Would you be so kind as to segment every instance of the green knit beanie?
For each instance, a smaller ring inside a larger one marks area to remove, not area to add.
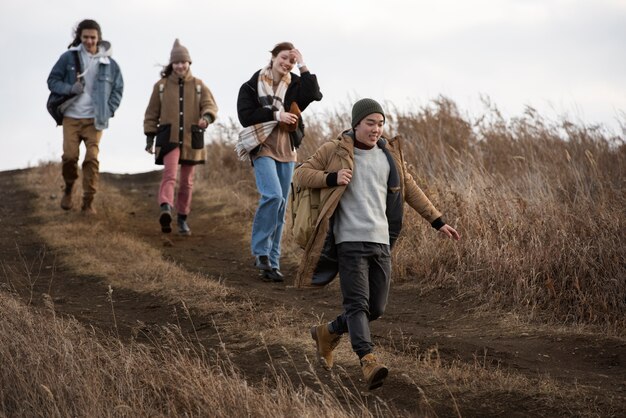
[[[353,128],[364,118],[370,114],[374,113],[378,113],[382,115],[385,120],[385,114],[380,104],[374,100],[369,98],[365,98],[358,101],[353,105],[352,112],[352,126]]]

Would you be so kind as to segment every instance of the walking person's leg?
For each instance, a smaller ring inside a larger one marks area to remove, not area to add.
[[[193,185],[195,169],[195,165],[190,165],[182,164],[180,170],[180,177],[179,186],[176,204],[177,210],[177,222],[179,230],[178,232],[182,235],[190,235],[191,231],[187,223],[187,217],[190,212],[192,197]]]
[[[370,298],[369,279],[369,267],[368,254],[365,244],[360,242],[345,242],[337,245],[340,284],[343,300],[343,312],[338,319],[333,322],[332,329],[344,330],[340,329],[345,326],[349,333],[352,349],[360,358],[373,351],[369,327],[369,302]]]
[[[374,389],[380,387],[389,370],[377,360],[373,353],[374,344],[372,343],[369,322],[376,319],[382,315],[386,306],[389,290],[391,266],[389,246],[381,244],[352,242],[337,244],[337,251],[341,289],[343,298],[343,312],[332,322],[315,326],[310,329],[311,335],[316,343],[318,356],[323,360],[323,364],[329,368],[334,364],[333,351],[339,342],[342,334],[348,332],[350,337],[353,350],[359,357],[368,389]]]
[[[82,122],[81,132],[80,134],[85,143],[86,150],[85,157],[82,164],[83,180],[83,204],[81,209],[87,213],[96,213],[92,205],[94,197],[96,193],[99,180],[99,145],[103,131],[96,130],[93,119],[83,119]]]
[[[182,164],[180,168],[179,190],[178,188],[176,207],[179,214],[187,215],[190,213],[195,169],[195,165],[186,165]]]
[[[334,361],[333,351],[340,341],[341,337],[344,333],[349,333],[353,350],[357,347],[366,351],[369,347],[366,337],[357,338],[357,334],[363,336],[363,328],[367,329],[367,316],[366,311],[368,298],[366,268],[358,268],[364,261],[360,256],[354,257],[350,254],[350,249],[357,245],[357,252],[362,243],[339,243],[337,247],[337,260],[339,268],[340,284],[343,297],[343,312],[331,322],[311,327],[310,332],[313,339],[316,343],[317,355],[326,368],[332,368]],[[349,317],[353,320],[354,334],[349,327]],[[364,318],[358,319],[359,315]]]
[[[254,169],[257,188],[260,195],[258,206],[256,210],[252,228],[251,245],[252,254],[256,257],[256,266],[263,270],[271,271],[271,264],[269,258],[272,247],[275,232],[280,209],[283,200],[281,184],[278,176],[276,162],[272,158],[266,157],[260,157],[254,161]]]
[[[369,316],[368,318],[370,322],[375,320],[382,316],[386,307],[390,288],[391,268],[391,262],[390,249],[389,245],[383,244],[376,244],[372,243],[372,253],[369,259]]]
[[[172,210],[174,203],[174,196],[180,151],[179,148],[175,148],[163,157],[164,167],[162,175],[162,180],[159,189],[158,200],[161,210],[159,220],[162,232],[167,233],[171,232]]]
[[[369,313],[368,318],[369,322],[373,321],[382,316],[385,310],[387,303],[390,285],[391,271],[391,265],[390,248],[388,244],[371,243],[367,243],[368,250],[369,270],[368,274],[369,282]],[[388,368],[376,358],[373,352],[373,343],[372,345],[372,352],[360,357],[362,370],[368,389],[372,390],[381,386],[388,373]]]
[[[340,286],[342,291],[344,312],[329,326],[330,331],[337,330],[341,331],[347,327],[353,350],[359,358],[367,388],[371,390],[381,386],[388,373],[387,367],[380,363],[373,352],[374,346],[371,337],[369,322],[379,317],[384,311],[386,304],[389,287],[390,274],[389,252],[381,244],[369,243],[345,242],[337,245],[339,266]]]
[[[65,117],[63,120],[63,143],[62,166],[62,174],[65,184],[64,194],[61,200],[61,206],[65,211],[73,208],[72,195],[74,183],[78,176],[78,162],[80,150],[79,148],[81,140],[80,137],[80,120]]]
[[[276,227],[273,234],[272,241],[271,250],[269,254],[270,258],[270,262],[273,269],[280,270],[281,241],[283,228],[285,223],[285,215],[295,163],[291,162],[276,162],[278,179],[280,184],[282,199],[278,207]]]

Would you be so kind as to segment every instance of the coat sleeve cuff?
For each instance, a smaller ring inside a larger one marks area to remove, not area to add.
[[[446,224],[442,218],[443,217],[439,217],[432,222],[431,221],[431,226],[437,230],[438,230],[443,226]]]
[[[336,172],[331,172],[330,174],[329,172],[326,178],[326,182],[327,186],[332,187],[334,187],[338,185],[337,181],[338,175],[338,173]]]

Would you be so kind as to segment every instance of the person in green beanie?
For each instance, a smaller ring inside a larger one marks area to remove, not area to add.
[[[320,188],[320,208],[315,230],[305,248],[305,252],[295,283],[296,287],[319,287],[328,284],[338,273],[343,300],[343,311],[332,322],[314,326],[310,329],[321,363],[329,369],[333,364],[333,353],[343,334],[348,333],[353,350],[359,357],[366,386],[370,390],[381,386],[388,373],[388,368],[376,358],[368,324],[382,315],[386,307],[391,275],[391,250],[402,228],[403,206],[405,201],[445,237],[460,240],[460,234],[444,221],[441,214],[418,186],[406,168],[400,145],[401,137],[387,139],[382,136],[385,123],[385,113],[380,104],[374,100],[366,98],[356,102],[352,109],[352,127],[339,135],[337,139],[324,144],[294,172],[294,187]]]

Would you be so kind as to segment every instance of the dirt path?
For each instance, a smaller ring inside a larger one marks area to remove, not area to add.
[[[443,363],[474,363],[531,379],[548,376],[563,385],[579,385],[599,416],[626,416],[626,345],[622,339],[541,330],[503,324],[500,318],[473,314],[471,301],[455,299],[444,289],[422,296],[411,286],[395,286],[390,295],[390,302],[386,315],[373,325],[374,339],[388,350],[424,352],[433,347]],[[154,196],[160,176],[159,172],[135,175],[103,175],[101,180],[125,191],[134,202],[134,211],[128,214],[128,224],[119,225],[120,231],[130,231],[142,240],[163,250],[164,256],[191,271],[199,271],[214,277],[245,295],[263,310],[270,310],[279,305],[299,310],[313,325],[321,313],[327,319],[339,313],[340,297],[337,287],[311,291],[302,291],[291,287],[296,266],[286,265],[282,267],[288,279],[286,285],[262,283],[252,265],[246,238],[236,233],[239,219],[225,218],[221,206],[206,200],[194,202],[194,215],[189,219],[194,235],[184,238],[173,235],[165,240],[158,228],[156,203]],[[0,257],[4,274],[0,284],[5,290],[18,293],[35,305],[42,304],[41,293],[50,294],[58,311],[75,316],[83,322],[108,331],[114,330],[112,310],[104,280],[78,276],[56,260],[55,249],[50,249],[32,232],[31,225],[38,223],[31,208],[33,196],[14,181],[14,172],[0,172],[0,187],[6,194],[0,210]],[[180,320],[180,308],[153,295],[115,289],[115,317],[118,331],[125,337],[134,334],[139,325],[145,330],[152,326],[178,322],[186,332],[193,332],[189,323]],[[556,405],[537,399],[522,399],[514,393],[504,391],[477,398],[470,393],[457,400],[463,416],[572,416],[567,405]],[[264,367],[268,353],[253,349],[252,342],[238,341],[236,336],[229,336],[235,363],[253,382],[268,374]],[[400,411],[411,413],[418,407],[414,390],[409,390],[400,370],[392,370],[390,377],[376,395]],[[195,318],[195,329],[206,346],[218,345],[218,338],[208,316]],[[432,405],[438,416],[455,416],[455,410],[449,402]],[[269,354],[276,361],[286,356],[280,347],[270,347]],[[344,365],[348,373],[357,375],[356,359]],[[306,364],[297,364],[300,370],[306,369]],[[292,358],[299,358],[298,354],[291,353]],[[36,279],[24,280],[25,275]]]

